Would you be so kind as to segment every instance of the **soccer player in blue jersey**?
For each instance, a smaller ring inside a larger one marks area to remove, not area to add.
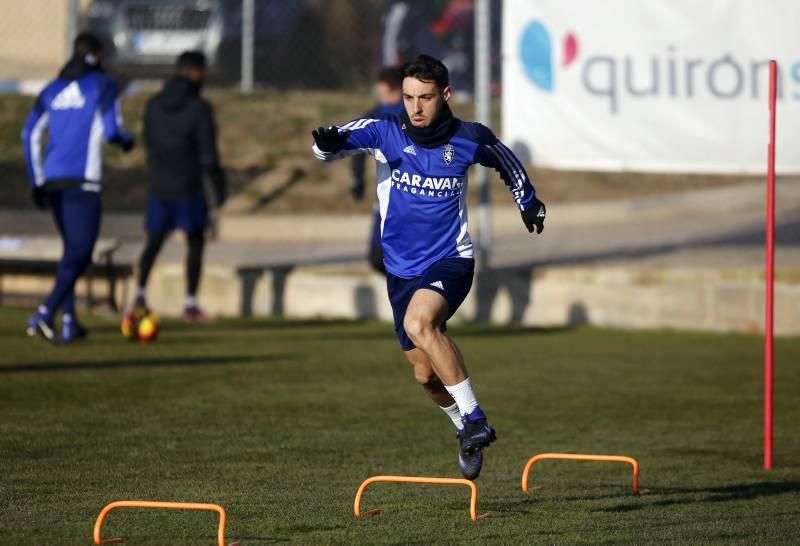
[[[74,41],[73,55],[63,68],[56,79],[46,86],[36,100],[24,126],[22,136],[26,163],[35,203],[39,208],[50,208],[63,242],[63,255],[59,264],[54,289],[29,319],[27,331],[30,336],[40,335],[50,341],[70,342],[85,337],[86,331],[76,319],[74,285],[91,261],[94,246],[99,233],[101,218],[101,180],[103,139],[128,151],[134,146],[133,138],[123,129],[118,89],[115,83],[101,70],[102,45],[98,38],[88,33],[81,33]],[[56,333],[54,317],[61,310],[61,334]],[[45,131],[47,135],[46,149],[42,158],[42,144]]]
[[[404,107],[402,97],[402,85],[403,77],[399,69],[387,66],[380,69],[374,88],[378,101],[378,105],[362,117],[370,119],[395,119],[399,118]],[[376,202],[370,236],[368,255],[370,264],[374,270],[385,275],[385,268],[383,264],[383,255],[381,243],[381,223],[380,208]],[[350,191],[354,199],[359,200],[363,199],[365,188],[364,174],[366,159],[366,153],[353,155],[351,162],[352,177]]]
[[[446,67],[439,61],[427,55],[421,55],[403,68],[403,98],[405,108],[399,120],[360,119],[339,127],[320,128],[312,132],[316,158],[327,161],[357,153],[370,152],[378,162],[378,195],[382,220],[382,239],[389,297],[392,305],[396,334],[418,381],[426,392],[452,420],[458,431],[460,469],[468,480],[479,476],[483,461],[482,450],[497,438],[478,403],[460,351],[445,331],[447,321],[458,309],[470,290],[474,271],[473,246],[467,230],[467,169],[475,163],[496,169],[509,188],[529,233],[543,231],[546,211],[519,160],[490,130],[481,124],[462,121],[454,117],[447,104],[452,94]]]

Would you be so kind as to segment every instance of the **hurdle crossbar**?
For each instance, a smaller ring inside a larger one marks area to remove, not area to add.
[[[202,503],[180,502],[150,501],[127,500],[113,502],[105,506],[101,511],[95,523],[93,535],[95,545],[124,542],[124,538],[119,537],[103,540],[101,537],[101,528],[106,517],[112,510],[122,508],[176,509],[181,510],[194,510],[213,511],[219,513],[218,533],[217,531],[218,542],[218,546],[226,546],[225,539],[226,511],[220,506],[215,504]],[[237,542],[230,545],[233,546],[239,543]]]
[[[637,460],[631,457],[619,455],[570,454],[562,453],[546,453],[536,455],[527,462],[522,473],[522,490],[528,493],[529,485],[529,476],[536,462],[543,460],[567,460],[586,461],[609,462],[618,462],[631,464],[633,468],[633,490],[634,494],[639,494],[639,464]]]
[[[424,484],[447,485],[460,485],[468,487],[471,493],[470,504],[470,517],[472,521],[476,521],[480,518],[477,514],[477,498],[478,494],[476,485],[470,480],[454,478],[420,477],[398,476],[375,476],[367,479],[361,484],[356,494],[354,504],[354,512],[356,517],[362,516],[361,507],[361,502],[363,494],[367,487],[373,483],[384,482],[415,483]],[[372,510],[367,513],[375,514],[380,511]]]

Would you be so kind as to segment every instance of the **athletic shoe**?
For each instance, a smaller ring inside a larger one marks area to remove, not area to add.
[[[457,436],[460,442],[458,457],[459,462],[459,466],[462,472],[463,477],[468,480],[475,480],[479,475],[482,469],[483,457],[482,450],[477,450],[470,454],[465,454],[462,448],[463,444],[463,439],[461,435],[461,431],[458,431]]]
[[[75,320],[65,320],[62,316],[62,321],[61,336],[58,341],[63,344],[70,343],[84,339],[88,336],[88,331]]]
[[[189,322],[206,323],[210,323],[215,322],[215,318],[207,314],[201,309],[197,306],[185,306],[183,317],[185,321]]]
[[[33,337],[40,336],[45,339],[52,342],[55,340],[56,335],[52,317],[37,310],[34,314],[29,317],[26,331],[28,336]]]

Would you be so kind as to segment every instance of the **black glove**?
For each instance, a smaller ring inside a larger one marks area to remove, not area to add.
[[[121,148],[123,152],[127,153],[131,151],[135,146],[135,138],[131,137],[127,139],[123,139],[120,145]]]
[[[330,127],[326,129],[320,126],[317,130],[312,131],[312,135],[317,146],[322,152],[335,153],[339,151],[346,141],[351,131],[347,130],[340,133],[336,127]]]
[[[47,195],[45,190],[43,186],[37,186],[32,189],[32,199],[36,207],[41,210],[45,210],[47,207]]]
[[[520,211],[524,223],[530,234],[533,233],[535,228],[537,234],[542,232],[544,228],[544,222],[546,215],[546,208],[544,204],[536,198],[534,202],[527,210]]]
[[[359,178],[352,178],[350,188],[350,193],[354,200],[359,201],[363,199],[365,191],[365,184],[363,179]]]
[[[119,135],[114,137],[110,142],[118,146],[122,151],[126,153],[130,151],[134,148],[135,144],[135,140],[133,136],[127,135]]]
[[[215,202],[217,208],[222,207],[225,203],[227,199],[227,193],[225,189],[217,189],[215,192],[215,197],[216,201]]]
[[[207,173],[212,182],[216,207],[222,207],[227,199],[227,191],[228,187],[225,172],[220,166],[216,165]]]

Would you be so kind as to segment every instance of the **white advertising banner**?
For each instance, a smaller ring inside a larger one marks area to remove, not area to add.
[[[777,174],[800,173],[800,0],[504,0],[503,21],[503,128],[505,141],[525,159],[538,166],[582,170],[627,170],[673,172],[764,173],[766,169],[768,122],[769,59],[776,59],[778,67]]]

